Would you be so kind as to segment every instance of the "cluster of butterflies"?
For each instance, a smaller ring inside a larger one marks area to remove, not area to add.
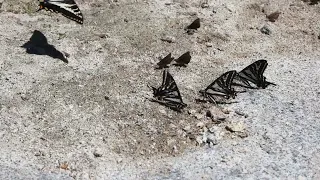
[[[263,74],[267,66],[267,60],[258,60],[245,68],[238,73],[235,70],[226,72],[218,78],[205,89],[200,91],[203,97],[207,99],[206,101],[213,103],[222,103],[231,97],[235,98],[236,94],[244,91],[237,91],[233,88],[234,86],[253,89],[262,88],[266,88],[269,84],[275,85],[275,84],[267,81]],[[154,96],[152,100],[164,105],[174,110],[181,112],[181,110],[187,106],[182,100],[179,90],[171,74],[165,69],[163,72],[163,78],[162,85],[158,88],[152,87]],[[66,17],[80,24],[83,24],[83,15],[74,0],[39,0],[39,11],[43,9],[61,14]],[[62,57],[62,53],[58,52],[53,46],[48,44],[46,39],[41,32],[35,31],[33,38],[31,38],[29,42],[23,45],[30,53],[41,54],[49,54],[56,58]],[[156,68],[158,69],[167,68],[170,63],[174,60],[176,63],[172,65],[185,66],[189,63],[191,59],[190,52],[188,51],[182,55],[177,59],[175,59],[169,54],[158,63]],[[185,28],[188,34],[193,34],[200,26],[200,19],[198,18]],[[35,42],[36,36],[42,37],[42,42]]]
[[[191,60],[191,56],[189,51],[185,52],[187,53],[182,54],[179,58],[175,59],[171,56],[171,53],[170,53],[159,61],[157,64],[156,70],[157,69],[167,68],[170,63],[174,60],[176,62],[172,65],[179,66],[186,66]]]
[[[75,2],[74,0],[38,0],[39,2],[39,7],[38,11],[42,10],[43,9],[57,13],[59,13],[68,18],[80,24],[83,24],[83,16],[79,8]]]
[[[205,99],[201,101],[208,101],[215,104],[220,103],[226,103],[226,100],[233,98],[240,92],[246,92],[244,91],[238,91],[233,88],[238,87],[242,90],[246,88],[255,89],[265,88],[269,85],[276,85],[276,84],[266,81],[266,77],[263,74],[268,64],[266,60],[261,59],[251,64],[239,72],[234,71],[236,70],[229,71],[223,74],[218,78],[211,83],[206,89],[199,91]],[[176,83],[171,75],[167,69],[164,69],[163,74],[163,78],[161,86],[157,88],[153,87],[152,86],[154,98],[150,100],[157,102],[170,108],[176,111],[181,112],[187,105],[183,103],[181,95]]]

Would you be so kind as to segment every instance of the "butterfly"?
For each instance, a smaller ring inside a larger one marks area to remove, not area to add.
[[[229,99],[230,97],[235,98],[236,94],[236,91],[232,88],[231,87],[232,82],[237,73],[234,69],[233,71],[229,71],[225,73],[218,78],[213,82],[204,90],[199,91],[202,95],[203,96],[209,100],[209,102],[213,103],[222,102],[226,99]]]
[[[200,18],[197,18],[197,19],[193,21],[190,25],[185,28],[187,29],[191,29],[198,30],[196,29],[200,28]]]
[[[80,24],[83,24],[83,16],[80,10],[74,0],[38,0],[39,2],[39,7],[38,11],[44,9],[48,11],[57,12],[55,13],[60,13],[64,16],[70,19],[75,21]]]
[[[185,29],[187,33],[187,34],[191,35],[195,33],[198,28],[200,28],[200,20],[198,17],[197,19],[193,21],[190,25],[188,25]]]
[[[172,55],[171,54],[170,52],[167,56],[160,60],[161,61],[157,63],[158,67],[156,67],[156,69],[160,69],[168,67],[168,63],[169,64],[172,62],[174,58],[170,56]]]
[[[247,88],[255,89],[260,88],[266,88],[268,85],[273,84],[271,85],[276,85],[276,84],[266,81],[266,77],[263,76],[263,74],[268,64],[266,60],[261,59],[251,64],[238,73],[237,74],[235,78],[233,85],[240,86]]]
[[[67,60],[65,55],[54,47],[53,45],[48,44],[47,38],[44,35],[44,34],[37,30],[36,29],[28,42],[27,42],[23,45],[21,47],[25,48],[27,53],[30,54],[43,55],[47,55],[53,58],[56,58],[61,60],[66,63],[68,63],[68,60]]]
[[[183,104],[182,98],[176,83],[175,82],[172,76],[168,71],[166,68],[163,72],[163,78],[161,86],[158,88],[152,87],[153,91],[153,93],[154,97],[156,98],[151,100],[154,101],[166,106],[176,111],[181,112],[183,108],[184,108],[187,106],[184,102]]]
[[[187,65],[191,60],[191,56],[189,51],[188,51],[182,55],[177,59],[175,59],[175,62],[177,62],[173,65],[178,66],[182,66],[186,67],[186,63]]]

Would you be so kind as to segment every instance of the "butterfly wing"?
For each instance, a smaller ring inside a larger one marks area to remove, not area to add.
[[[275,85],[274,83],[268,82],[267,82],[265,76],[264,78],[263,74],[268,64],[267,61],[262,59],[263,60],[259,60],[251,64],[245,68],[240,72],[237,74],[237,78],[236,79],[240,80],[242,82],[242,86],[245,87],[252,88],[256,88],[251,84],[253,83],[258,88],[265,88],[269,85],[271,84]]]
[[[170,52],[167,56],[160,60],[161,61],[156,64],[158,65],[157,69],[161,69],[167,67],[169,66],[166,66],[172,62],[174,58],[170,56],[172,55],[171,54]]]
[[[83,16],[80,10],[74,0],[39,0],[39,7],[40,7],[38,11],[42,9],[49,10],[47,11],[52,11],[57,13],[61,13],[64,16],[70,19],[75,21],[80,24],[83,24]]]
[[[186,64],[188,64],[191,60],[191,56],[189,51],[188,51],[182,55],[177,59],[176,60],[175,58],[176,64],[173,65],[180,66],[186,66]]]
[[[208,98],[210,102],[215,103],[218,101],[222,101],[231,97],[235,98],[234,97],[236,96],[236,92],[231,87],[232,82],[236,74],[236,71],[232,70],[234,71],[229,71],[225,73],[218,78],[213,82],[204,90],[200,91],[200,92],[204,97]]]
[[[181,112],[182,109],[187,106],[187,105],[183,103],[181,95],[176,83],[175,82],[171,74],[165,69],[163,72],[163,78],[162,85],[158,88],[153,88],[154,93],[154,97],[157,99],[153,99],[153,100],[174,110]]]
[[[193,29],[198,30],[196,29],[200,28],[200,19],[198,18],[192,22],[186,29]]]

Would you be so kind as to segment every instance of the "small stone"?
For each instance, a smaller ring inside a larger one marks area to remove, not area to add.
[[[241,121],[239,122],[232,123],[226,126],[226,128],[228,131],[235,132],[243,132],[245,128],[244,123]]]
[[[216,136],[215,135],[215,134],[210,133],[207,135],[207,139],[206,142],[211,145],[215,145],[218,144],[218,140]]]
[[[205,125],[205,123],[201,122],[200,122],[195,125],[199,128],[203,128]]]
[[[95,149],[95,151],[93,153],[94,156],[97,157],[102,157],[102,153],[103,154],[101,150],[102,149]]]
[[[194,29],[187,29],[187,33],[188,35],[192,35],[197,31]]]
[[[39,150],[39,151],[35,153],[35,156],[45,156],[44,152],[43,152]]]
[[[70,56],[70,54],[66,52],[63,52],[64,56],[67,58],[71,57]]]
[[[20,96],[23,101],[25,101],[29,100],[29,96],[26,94],[22,93]]]
[[[159,110],[160,113],[165,115],[166,114],[167,114],[166,110],[163,108]]]
[[[229,110],[225,108],[221,109],[221,111],[225,114],[230,114],[230,110]]]
[[[175,144],[172,148],[172,153],[177,154],[178,153],[178,149],[176,145]]]
[[[197,114],[194,114],[194,118],[195,117],[198,119],[202,119],[203,118],[203,114],[199,113],[195,113]]]
[[[97,36],[101,38],[106,38],[111,36],[109,34],[105,34],[101,33],[102,34],[97,34]]]
[[[244,116],[246,119],[248,116],[248,114],[238,111],[236,111],[234,112],[240,116]]]
[[[225,134],[224,130],[223,132],[221,128],[221,127],[214,126],[210,128],[209,128],[208,132],[215,135],[215,138],[218,140],[222,139]]]
[[[60,164],[59,167],[60,168],[65,170],[69,170],[69,166],[67,162],[64,162]]]
[[[197,111],[195,109],[191,109],[187,111],[189,112],[188,113],[191,115],[195,114]]]
[[[203,143],[203,137],[201,135],[196,137],[196,140],[199,146],[200,145]]]
[[[248,137],[248,133],[246,132],[240,132],[237,134],[240,138],[244,138]]]
[[[226,119],[226,118],[223,111],[221,111],[223,110],[215,106],[213,106],[213,107],[209,109],[206,113],[206,116],[211,118],[212,120],[217,121],[222,121]]]
[[[212,47],[213,46],[212,43],[208,42],[207,42],[204,44],[208,47]]]
[[[217,8],[215,6],[212,10],[213,13],[217,13]]]
[[[176,42],[176,38],[172,36],[167,36],[163,38],[160,39],[163,41],[170,43],[175,43]]]
[[[233,4],[225,4],[225,8],[230,12],[235,12],[236,8]]]
[[[202,3],[201,6],[201,8],[208,8],[209,7],[208,3]]]
[[[190,133],[191,131],[191,127],[189,126],[184,127],[183,129],[186,133]]]
[[[120,163],[124,160],[122,158],[118,158],[117,161],[117,163]]]
[[[266,26],[263,26],[260,30],[260,32],[264,33],[262,34],[270,35],[271,34],[271,30]]]

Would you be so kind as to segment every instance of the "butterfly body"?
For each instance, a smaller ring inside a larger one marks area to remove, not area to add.
[[[268,64],[266,60],[261,59],[251,64],[238,73],[237,74],[235,78],[237,80],[232,84],[234,85],[241,86],[247,88],[255,89],[262,88],[264,89],[265,88],[269,85],[276,85],[276,84],[266,81],[266,77],[263,76],[263,74]]]
[[[70,19],[75,21],[80,24],[83,24],[83,16],[80,10],[74,0],[38,0],[39,2],[39,11],[43,9],[57,13],[61,13],[64,16]]]
[[[182,100],[181,95],[177,86],[171,74],[165,69],[163,72],[163,78],[162,85],[158,88],[152,87],[153,91],[153,94],[154,96],[156,98],[151,100],[154,101],[166,106],[176,111],[181,112],[183,108],[184,108],[187,106]]]
[[[231,98],[229,97],[235,98],[236,94],[236,92],[231,86],[233,80],[236,75],[236,71],[228,71],[222,75],[209,85],[205,90],[201,90],[200,93],[212,103],[223,102],[224,102],[224,100]]]

